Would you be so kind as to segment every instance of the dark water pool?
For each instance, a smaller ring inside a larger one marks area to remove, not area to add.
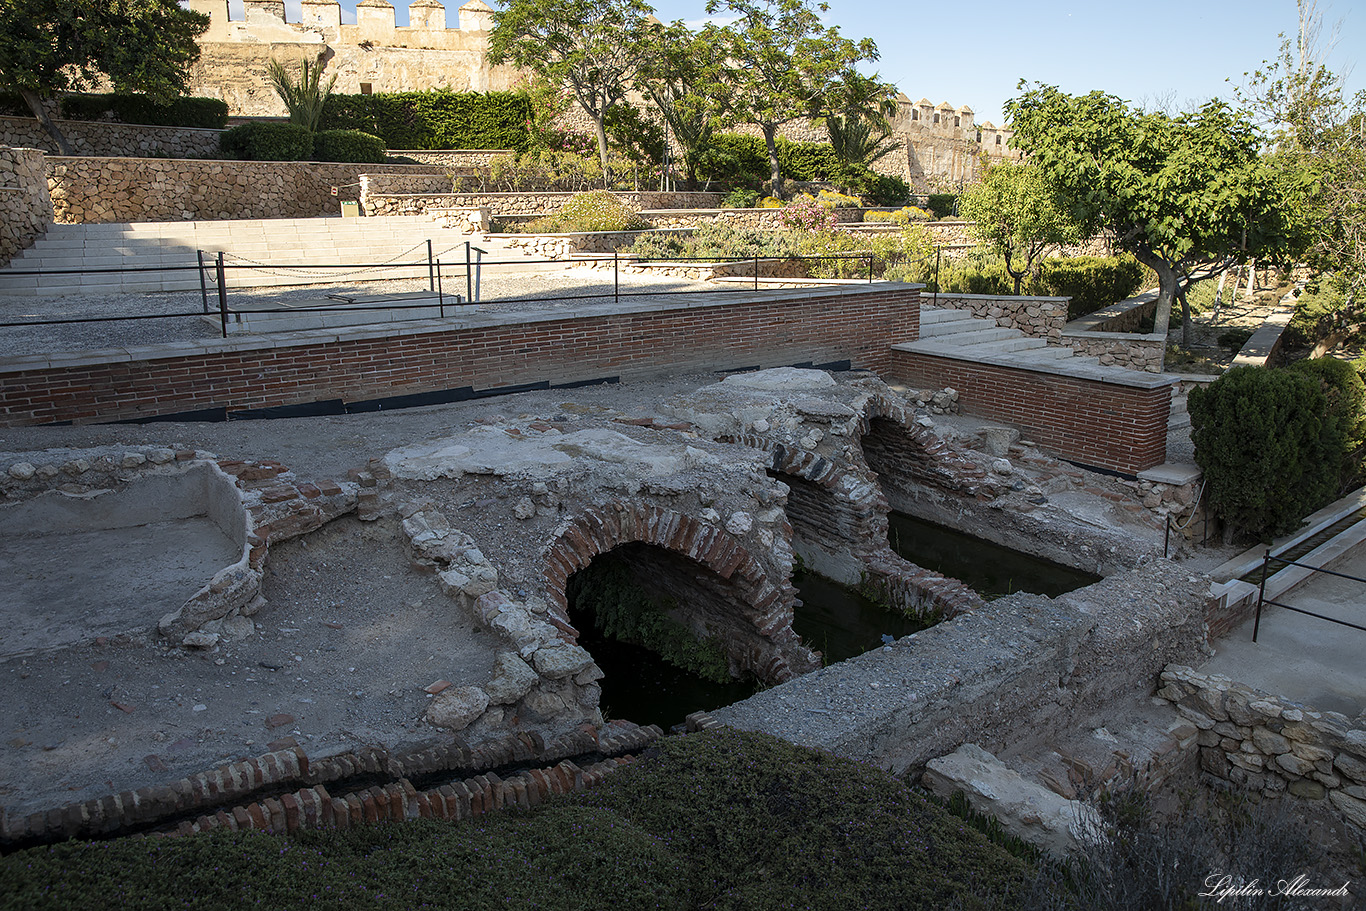
[[[986,598],[993,598],[1020,591],[1042,594],[1054,597],[1099,581],[1099,576],[1006,548],[950,528],[908,515],[892,512],[889,517],[889,536],[893,549],[906,559],[920,566],[963,581]]]
[[[574,617],[581,632],[580,644],[589,650],[604,673],[601,704],[607,718],[626,718],[640,724],[657,724],[666,730],[683,722],[687,714],[721,707],[751,696],[758,687],[753,682],[713,683],[671,665],[646,648],[603,637],[591,621],[592,605],[576,605]],[[1021,590],[1055,596],[1097,581],[1099,577],[1013,551],[925,521],[894,513],[890,521],[892,546],[906,558],[922,566],[962,580],[989,598]],[[852,590],[812,573],[796,572],[793,580],[802,603],[795,612],[793,628],[809,646],[822,652],[827,665],[850,658],[883,644],[885,635],[896,639],[924,628],[926,624],[889,611]]]

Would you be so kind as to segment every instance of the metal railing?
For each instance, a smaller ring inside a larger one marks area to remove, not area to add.
[[[1311,571],[1366,584],[1366,579],[1310,565],[1279,557],[1272,556],[1268,547],[1262,563],[1258,602],[1254,621],[1253,642],[1257,642],[1263,606],[1268,605],[1278,607],[1343,626],[1366,632],[1366,626],[1327,616],[1296,606],[1266,599],[1266,585],[1269,574],[1269,565],[1273,560],[1283,565],[1282,569],[1288,566],[1297,567]]]
[[[606,254],[547,259],[524,258],[501,260],[485,259],[489,252],[465,242],[463,261],[442,260],[444,255],[461,250],[456,246],[436,254],[428,240],[425,259],[367,264],[259,263],[224,252],[197,251],[195,264],[8,271],[5,276],[35,276],[161,273],[197,273],[202,306],[199,311],[130,314],[0,321],[0,329],[90,323],[110,323],[151,319],[202,318],[217,313],[223,337],[227,337],[231,317],[253,314],[279,314],[281,310],[228,304],[229,275],[233,272],[251,271],[287,275],[297,284],[327,284],[344,277],[354,284],[365,284],[356,277],[427,267],[429,291],[437,297],[435,303],[392,300],[366,305],[343,303],[314,307],[289,307],[289,314],[435,309],[443,319],[447,307],[475,305],[481,301],[481,280],[484,269],[499,266],[588,263],[600,264],[606,261]],[[614,251],[612,293],[566,294],[553,297],[498,297],[498,304],[539,303],[551,301],[611,299],[615,304],[626,298],[758,291],[763,278],[779,281],[803,281],[800,277],[762,276],[762,263],[812,262],[854,260],[862,262],[856,272],[860,281],[875,282],[878,263],[886,261],[871,251],[813,256],[787,255],[757,255],[738,257],[671,257],[656,260],[626,259]],[[719,288],[715,286],[680,290],[622,291],[621,284],[622,264],[675,263],[699,262],[751,264],[752,285],[745,288]],[[452,275],[465,278],[466,292],[464,298],[444,294],[445,279]],[[216,307],[210,303],[210,287],[216,292]],[[318,282],[298,282],[300,278],[316,277]],[[420,243],[399,256],[422,247]]]

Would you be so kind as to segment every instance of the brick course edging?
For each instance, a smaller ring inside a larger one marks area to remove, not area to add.
[[[169,834],[186,835],[218,828],[287,831],[316,827],[350,827],[367,822],[423,817],[459,819],[511,805],[530,806],[551,795],[590,787],[664,734],[656,725],[640,727],[628,722],[614,722],[600,729],[574,731],[548,742],[533,733],[513,734],[471,746],[458,738],[399,755],[380,747],[371,747],[310,762],[304,750],[295,744],[251,758],[234,762],[163,785],[129,790],[16,818],[0,813],[0,845],[31,845],[73,838],[113,836],[127,830],[152,831],[187,814],[199,813],[193,820],[183,818]],[[332,798],[325,785],[367,775],[397,779]],[[461,781],[418,793],[412,784],[412,778],[448,772],[469,774]],[[493,773],[493,769],[533,763],[558,763],[552,767],[520,772],[504,780]],[[296,783],[305,787],[276,797],[259,796]],[[583,756],[604,758],[580,769],[571,759]],[[249,803],[238,803],[251,795],[261,798]]]

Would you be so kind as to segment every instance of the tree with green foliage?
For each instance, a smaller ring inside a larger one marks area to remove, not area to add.
[[[718,125],[721,112],[719,101],[724,62],[720,54],[716,27],[710,26],[695,32],[680,21],[667,25],[657,24],[648,32],[646,52],[636,78],[635,87],[653,103],[682,153],[685,183],[688,188],[696,188],[699,159],[707,149]]]
[[[1228,541],[1246,535],[1264,540],[1295,530],[1304,516],[1330,502],[1337,493],[1347,440],[1344,422],[1330,416],[1321,378],[1296,371],[1235,366],[1205,389],[1192,389],[1189,398],[1196,461],[1207,477],[1209,504],[1225,522]]]
[[[1185,291],[1194,283],[1246,258],[1285,263],[1304,250],[1304,185],[1299,175],[1275,167],[1261,156],[1261,138],[1246,117],[1219,100],[1209,101],[1193,114],[1146,113],[1100,91],[1073,97],[1052,86],[1025,87],[1024,93],[1006,104],[1015,132],[1013,143],[1058,191],[1069,217],[1086,236],[1102,229],[1110,233],[1117,248],[1128,252],[1157,273],[1160,287],[1154,332],[1166,333],[1174,300],[1182,303],[1183,343],[1189,343],[1190,311]]]
[[[606,187],[609,163],[606,122],[610,109],[623,103],[641,65],[647,44],[651,8],[641,0],[507,0],[505,8],[494,15],[494,26],[490,35],[488,61],[494,65],[509,63],[532,72],[557,84],[567,85],[572,96],[593,121]]]
[[[892,127],[889,118],[897,112],[896,86],[878,81],[877,76],[865,76],[850,68],[824,98],[824,123],[831,146],[839,160],[847,164],[867,166],[901,148],[902,142],[891,139]]]
[[[1019,296],[1023,279],[1032,274],[1049,246],[1075,242],[1081,238],[1078,226],[1069,218],[1054,189],[1039,169],[1027,164],[1022,165],[1002,163],[986,167],[979,182],[965,189],[960,200],[960,211],[963,217],[974,222],[973,231],[980,240],[1004,259],[1005,269],[1014,282],[1013,293]]]
[[[754,125],[762,134],[768,154],[773,195],[782,197],[783,181],[777,149],[778,132],[784,125],[823,116],[827,98],[860,62],[879,59],[875,42],[866,38],[856,42],[841,36],[838,27],[824,25],[819,15],[828,10],[828,4],[797,0],[709,0],[706,8],[709,15],[728,13],[739,17],[737,21],[716,31],[726,62],[724,99],[729,117],[736,122]]]
[[[91,87],[106,79],[117,92],[144,92],[163,102],[185,93],[188,67],[200,56],[196,38],[209,26],[209,17],[184,8],[173,0],[5,0],[0,3],[0,81],[15,88],[64,155],[72,154],[72,146],[47,113],[43,102],[56,94]]]
[[[328,100],[338,78],[335,73],[323,84],[322,77],[324,66],[320,61],[300,60],[298,80],[280,61],[272,58],[267,63],[267,73],[271,86],[285,105],[289,115],[289,122],[302,126],[311,133],[317,132]]]
[[[1339,324],[1365,328],[1366,318],[1358,312],[1366,285],[1366,90],[1350,97],[1346,94],[1344,74],[1332,72],[1325,61],[1334,41],[1323,38],[1321,17],[1314,0],[1298,0],[1298,28],[1293,38],[1283,34],[1279,56],[1248,76],[1248,84],[1237,91],[1241,101],[1272,130],[1272,160],[1283,169],[1307,174],[1310,191],[1308,199],[1310,242],[1307,259],[1314,268],[1332,274],[1345,291]]]

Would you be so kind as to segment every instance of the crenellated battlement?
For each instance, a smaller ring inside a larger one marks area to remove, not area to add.
[[[340,4],[335,0],[301,0],[301,13],[299,22],[288,22],[284,0],[243,0],[244,19],[231,19],[227,0],[189,0],[189,8],[210,16],[210,27],[200,40],[211,42],[248,42],[277,41],[292,34],[307,44],[321,38],[355,44],[365,40],[378,47],[407,48],[417,46],[441,47],[448,43],[451,33],[487,33],[492,27],[494,10],[481,0],[470,0],[458,9],[458,26],[448,27],[445,6],[438,0],[413,0],[409,5],[409,26],[397,26],[395,7],[386,0],[360,0],[356,6],[356,24],[343,24]],[[311,39],[307,32],[318,36]]]

